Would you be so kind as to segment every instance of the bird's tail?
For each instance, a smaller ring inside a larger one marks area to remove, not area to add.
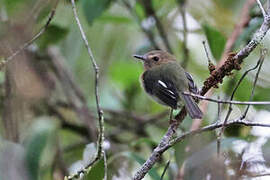
[[[194,119],[201,119],[203,115],[203,114],[198,106],[192,97],[184,94],[182,94],[181,97],[184,102],[185,105],[188,113],[191,118]]]

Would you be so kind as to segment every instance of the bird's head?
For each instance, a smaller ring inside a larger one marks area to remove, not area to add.
[[[175,57],[167,52],[160,50],[154,50],[142,55],[133,55],[133,57],[139,59],[143,61],[145,70],[148,70],[152,68],[172,61],[176,61]]]

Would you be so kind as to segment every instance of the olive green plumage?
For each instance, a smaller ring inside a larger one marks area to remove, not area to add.
[[[187,110],[189,114],[192,119],[197,118],[202,118],[202,113],[198,106],[192,97],[182,93],[185,92],[192,91],[194,94],[194,83],[191,77],[176,61],[175,57],[166,52],[157,50],[156,51],[152,51],[142,56],[134,55],[134,57],[143,60],[145,70],[141,77],[141,82],[146,92],[155,100],[159,103],[165,105],[172,107],[170,108],[176,109],[185,105]]]

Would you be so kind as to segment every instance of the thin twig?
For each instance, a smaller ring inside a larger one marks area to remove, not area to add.
[[[236,93],[237,89],[240,85],[245,76],[251,71],[256,69],[260,64],[260,67],[265,57],[266,53],[265,51],[261,51],[261,55],[258,61],[257,62],[256,66],[246,71],[240,79],[237,84],[233,91],[232,95],[231,96],[231,100],[230,98],[231,102],[233,98],[235,93]],[[224,124],[219,134],[219,137],[221,137],[224,132],[225,126],[225,125],[227,122],[233,109],[232,108],[232,104],[230,104],[229,108],[227,113],[223,124]],[[243,120],[243,115],[242,118]],[[254,94],[254,91],[253,92]]]
[[[247,176],[248,177],[253,177],[253,178],[266,176],[270,176],[270,173],[254,174],[249,173]]]
[[[241,15],[240,15],[238,23],[235,26],[233,31],[227,41],[225,47],[224,51],[221,58],[218,62],[216,71],[218,76],[220,75],[222,71],[219,71],[219,69],[223,68],[226,61],[228,61],[228,57],[233,49],[236,41],[243,31],[243,30],[248,24],[251,18],[250,15],[250,9],[252,8],[256,1],[254,0],[247,0],[243,7],[241,11]],[[191,129],[198,129],[200,126],[202,122],[202,119],[195,119],[192,124]],[[206,88],[207,90],[202,94],[200,95],[204,95],[207,91],[207,95],[210,97],[213,93],[214,92],[213,89],[210,89]],[[208,105],[209,101],[205,101],[201,103],[200,107],[202,107],[202,109],[206,109]],[[204,83],[204,84],[208,82],[212,76],[210,76]],[[204,87],[208,87],[206,84],[202,89],[204,89]],[[208,86],[211,87],[216,87],[214,86]]]
[[[196,130],[191,131],[184,133],[176,138],[170,141],[169,145],[166,147],[165,148],[167,149],[173,146],[177,143],[180,142],[187,137],[197,134],[199,134],[206,131],[209,131],[222,127],[223,123],[222,122],[217,124],[215,123],[212,124]],[[238,118],[229,122],[225,125],[226,127],[234,125],[240,125],[254,127],[254,126],[263,127],[270,127],[270,124],[260,123],[245,121],[241,120],[241,118]],[[166,149],[162,149],[163,152]]]
[[[218,103],[217,112],[217,122],[221,121],[220,120],[221,110],[221,103]],[[220,100],[220,96],[216,97],[219,99],[217,100]]]
[[[221,139],[219,135],[221,133],[216,133],[218,134],[217,137],[217,155],[219,158],[220,154],[220,149]],[[218,103],[218,107],[217,118],[217,123],[221,122],[220,121],[221,109],[221,103]],[[220,100],[220,98],[218,95],[218,100]]]
[[[74,174],[64,178],[70,180],[72,180],[71,179],[80,177],[81,174],[84,174],[83,175],[88,172],[95,163],[100,160],[103,154],[103,146],[102,148],[104,137],[104,120],[103,113],[100,107],[99,100],[98,82],[99,78],[99,68],[96,62],[91,49],[90,47],[84,31],[81,24],[79,19],[78,16],[76,7],[75,2],[74,0],[71,0],[72,8],[74,16],[75,19],[81,34],[81,36],[87,49],[89,57],[91,61],[93,67],[95,71],[95,93],[97,112],[98,116],[99,128],[99,132],[97,144],[97,151],[96,156],[93,161],[88,164],[81,170]]]
[[[210,59],[208,51],[206,45],[206,41],[202,41],[205,52],[208,62],[209,65],[211,63],[211,59]]]
[[[260,64],[257,72],[255,76],[255,80],[254,81],[252,90],[251,95],[249,99],[250,102],[253,98],[254,96],[255,89],[259,75],[259,74],[261,70],[262,64],[263,66],[264,59],[267,53],[267,49],[262,49],[261,52],[261,56],[259,62],[260,60]],[[243,115],[242,114],[242,119],[244,119],[245,118],[250,106],[251,105],[248,105]]]
[[[246,105],[270,105],[270,101],[235,101],[231,100],[233,101],[227,100],[221,100],[210,98],[196,94],[195,94],[188,92],[183,92],[183,94],[188,95],[194,97],[196,97],[202,100],[205,100],[217,103],[228,104]]]
[[[264,18],[266,18],[267,14],[264,9],[260,1],[261,0],[256,0],[257,3],[262,13]]]
[[[257,64],[253,67],[244,72],[244,73],[239,80],[234,88],[234,89],[230,98],[230,101],[232,101],[237,90],[240,85],[248,73],[256,69],[258,68],[256,67],[258,67],[260,63],[260,58],[257,62]],[[224,123],[225,125],[233,109],[232,108],[232,104],[230,104],[228,110],[228,111],[225,118]],[[224,129],[223,127],[218,136],[220,138],[223,133]]]
[[[164,180],[163,179],[168,168],[170,164],[170,161],[172,160],[168,160],[168,162],[167,162],[165,167],[162,173],[160,180]]]
[[[202,128],[190,131],[182,134],[176,138],[168,142],[169,143],[157,149],[156,147],[154,151],[153,150],[153,154],[158,157],[159,157],[167,150],[171,147],[180,142],[186,138],[194,135],[199,134],[203,132],[215,130],[216,129],[222,127],[223,123],[222,122],[220,123],[216,123],[206,126]],[[242,125],[252,127],[256,126],[261,127],[270,127],[270,124],[260,123],[250,122],[241,120],[241,118],[237,118],[239,119],[236,119],[227,123],[226,126],[226,127],[234,125]],[[141,179],[144,177],[140,176],[136,176],[132,179]],[[151,163],[150,165],[152,165]]]
[[[58,4],[59,0],[56,0],[55,4],[53,6],[47,21],[46,23],[36,35],[34,35],[34,37],[30,40],[25,43],[20,47],[11,55],[0,62],[0,70],[16,56],[24,50],[35,41],[46,31],[54,16],[56,11],[56,8]]]

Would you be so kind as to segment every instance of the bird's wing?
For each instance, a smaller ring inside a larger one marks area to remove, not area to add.
[[[173,109],[177,109],[177,104],[179,97],[179,95],[175,86],[170,80],[159,79],[154,83],[153,94],[153,95],[159,98],[163,103],[164,104],[169,106],[173,108]]]
[[[164,105],[170,106],[171,107],[175,109],[177,108],[177,104],[179,97],[179,95],[177,89],[170,79],[162,73],[158,73],[158,71],[148,71],[144,72],[141,78],[142,78],[142,82],[143,86],[147,93],[153,97],[156,101]]]
[[[199,91],[194,81],[193,80],[192,76],[187,72],[185,72],[185,74],[188,80],[189,91],[195,94],[199,94]]]

